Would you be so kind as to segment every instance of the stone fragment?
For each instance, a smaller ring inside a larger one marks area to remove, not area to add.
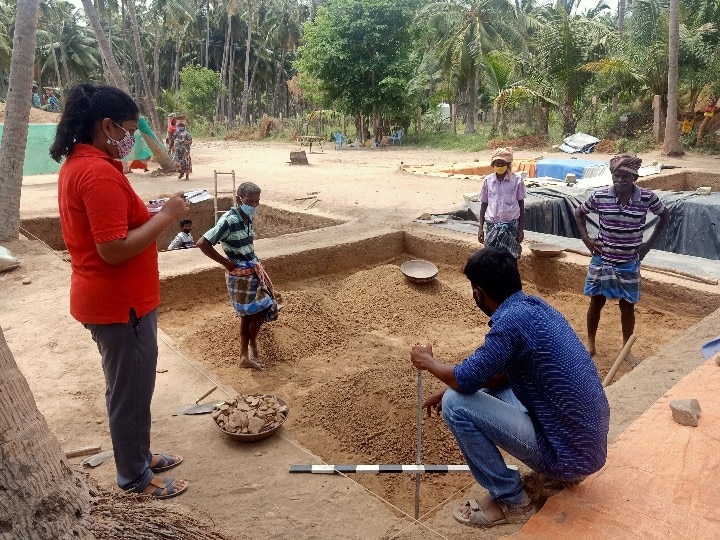
[[[249,433],[254,434],[259,433],[265,424],[265,420],[257,417],[252,417],[249,421],[248,427],[247,428]]]
[[[673,420],[677,423],[682,425],[695,427],[698,426],[698,417],[701,411],[699,403],[697,399],[684,399],[680,400],[673,400],[670,404]]]

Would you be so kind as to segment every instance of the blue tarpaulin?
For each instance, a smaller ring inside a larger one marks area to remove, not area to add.
[[[568,173],[574,173],[577,179],[582,179],[585,168],[600,165],[604,162],[578,159],[545,158],[538,161],[536,167],[536,173],[537,177],[552,177],[563,181]]]

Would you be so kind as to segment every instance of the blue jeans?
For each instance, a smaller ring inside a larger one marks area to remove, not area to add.
[[[498,500],[510,507],[522,507],[531,502],[522,486],[519,471],[508,468],[499,450],[501,448],[538,472],[544,472],[543,459],[536,440],[534,427],[526,410],[509,387],[490,393],[487,389],[471,394],[463,394],[451,389],[446,391],[442,401],[443,418],[455,437],[462,453],[476,481],[488,491],[494,500]]]

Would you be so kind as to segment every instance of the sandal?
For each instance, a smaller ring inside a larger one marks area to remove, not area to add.
[[[506,524],[524,523],[533,515],[537,512],[532,503],[522,507],[515,508],[509,507],[498,500],[497,503],[503,512],[504,518],[494,521],[488,518],[476,499],[470,499],[462,506],[455,509],[453,515],[456,520],[464,525],[473,527],[486,528]],[[463,511],[468,508],[471,512],[468,518]]]
[[[187,482],[180,480],[186,484],[180,489],[176,489],[175,483],[178,479],[164,477],[154,476],[150,483],[142,491],[137,492],[141,496],[157,499],[165,499],[174,497],[179,495],[186,491],[189,485]],[[146,491],[151,488],[155,488],[151,491]]]
[[[162,453],[160,454],[153,454],[153,459],[151,460],[150,467],[151,471],[155,473],[163,472],[171,469],[182,463],[184,458],[182,456],[166,453]],[[152,462],[157,459],[155,464]]]

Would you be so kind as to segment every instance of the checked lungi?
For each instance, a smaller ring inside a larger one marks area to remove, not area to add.
[[[269,322],[278,319],[278,305],[272,283],[268,275],[259,261],[249,262],[246,266],[239,266],[231,272],[226,272],[226,281],[231,303],[238,316],[244,316],[253,315],[265,311],[265,320]]]
[[[598,255],[594,255],[591,260],[584,288],[584,294],[588,296],[602,295],[610,299],[622,299],[634,304],[640,301],[640,263],[638,259],[630,262],[621,264],[608,262]]]
[[[509,222],[501,223],[485,223],[486,231],[484,246],[500,247],[509,250],[515,258],[519,258],[523,247],[517,242],[517,236],[519,229],[519,220],[514,219]]]

